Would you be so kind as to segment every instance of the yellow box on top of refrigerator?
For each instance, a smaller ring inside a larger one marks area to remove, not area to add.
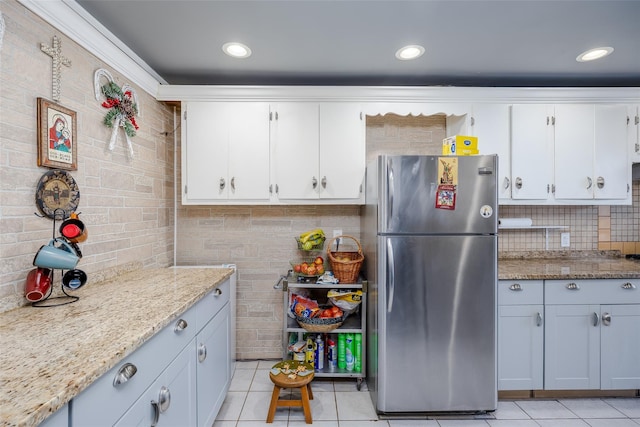
[[[475,155],[479,154],[478,145],[478,138],[471,136],[463,136],[458,135],[454,136],[448,137],[443,140],[443,155]]]

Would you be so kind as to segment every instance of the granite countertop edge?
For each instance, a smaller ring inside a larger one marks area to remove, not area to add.
[[[101,281],[95,284],[89,283],[75,293],[80,297],[80,301],[64,306],[41,308],[23,306],[0,314],[0,364],[4,367],[0,372],[0,383],[5,399],[0,403],[1,425],[12,426],[36,426],[59,409],[187,310],[208,293],[234,273],[232,268],[191,267],[187,268],[168,267],[124,272],[113,277],[100,277]]]

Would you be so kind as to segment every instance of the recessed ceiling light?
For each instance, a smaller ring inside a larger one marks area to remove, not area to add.
[[[397,59],[402,60],[410,60],[415,59],[423,55],[425,51],[424,47],[417,45],[410,45],[403,47],[398,50],[395,55]]]
[[[580,54],[576,59],[579,62],[586,62],[602,58],[610,54],[615,50],[611,47],[599,47],[597,48],[591,49]]]
[[[222,50],[228,55],[235,58],[246,58],[250,56],[252,52],[250,48],[242,43],[234,42],[228,42],[223,45]]]

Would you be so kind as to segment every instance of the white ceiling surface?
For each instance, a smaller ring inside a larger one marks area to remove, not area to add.
[[[575,0],[553,1],[456,1],[342,1],[332,0],[263,1],[77,0],[80,5],[170,84],[307,85],[427,85],[488,86],[640,86],[640,0],[614,1],[587,1]],[[248,59],[235,59],[224,55],[220,47],[227,41],[243,42],[254,52]],[[598,61],[580,64],[575,58],[583,51],[599,46],[610,46],[616,49],[611,55]],[[397,49],[410,43],[425,46],[426,54],[414,61],[398,61],[394,55]]]

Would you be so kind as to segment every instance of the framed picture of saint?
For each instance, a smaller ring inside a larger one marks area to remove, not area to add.
[[[77,125],[76,112],[47,100],[43,98],[37,98],[38,142],[38,148],[37,165],[51,168],[67,170],[77,170]]]

